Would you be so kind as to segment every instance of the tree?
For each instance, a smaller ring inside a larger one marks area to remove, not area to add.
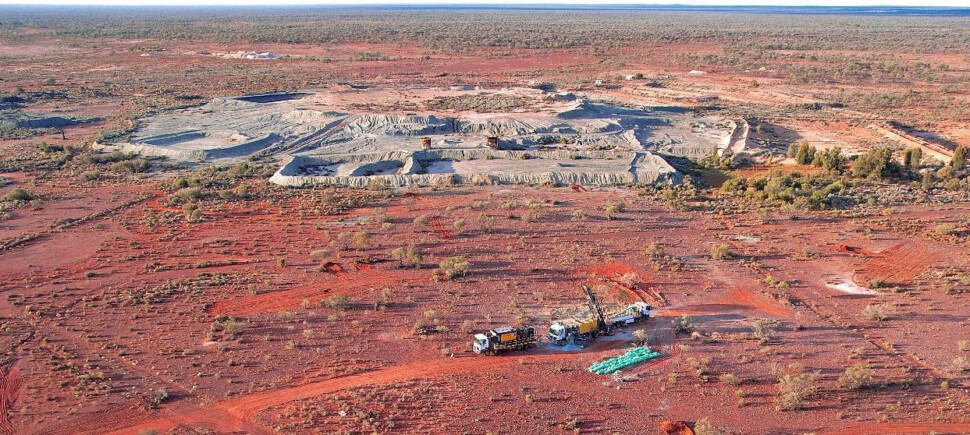
[[[951,166],[956,170],[960,170],[965,166],[969,150],[965,145],[959,145],[954,152],[953,157],[951,161]]]
[[[910,148],[905,151],[904,156],[904,166],[914,171],[918,170],[920,166],[922,158],[922,150],[919,148]]]
[[[816,166],[820,166],[827,172],[833,174],[839,174],[843,172],[847,159],[842,153],[840,147],[835,147],[816,153],[812,163]]]
[[[878,179],[887,178],[895,167],[892,161],[892,150],[888,147],[878,147],[872,149],[861,155],[852,163],[852,171],[854,176],[860,178]]]
[[[796,156],[796,161],[798,164],[805,165],[812,164],[815,158],[816,149],[809,144],[807,140],[803,140],[799,145],[798,150]]]
[[[931,171],[928,170],[924,172],[923,171],[921,185],[922,190],[929,191],[933,187],[934,181],[934,177]]]

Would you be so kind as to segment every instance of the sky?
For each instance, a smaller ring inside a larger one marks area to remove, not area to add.
[[[600,3],[595,0],[527,0],[523,1],[507,0],[328,0],[0,0],[0,5],[19,4],[92,5],[178,5],[182,6],[215,5],[303,5],[375,5],[430,4],[469,5],[483,4],[487,5],[525,3],[530,4],[593,4]],[[601,3],[615,4],[668,4],[691,5],[745,5],[770,6],[925,6],[970,7],[970,0],[607,0]]]

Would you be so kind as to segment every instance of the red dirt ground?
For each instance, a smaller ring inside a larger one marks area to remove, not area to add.
[[[0,252],[0,356],[0,433],[200,432],[313,432],[301,423],[314,405],[358,399],[355,406],[382,405],[364,417],[326,408],[326,430],[368,434],[381,421],[407,433],[520,432],[640,433],[682,420],[681,433],[703,417],[736,433],[970,433],[970,377],[954,364],[968,353],[958,341],[970,337],[968,286],[960,278],[970,272],[966,234],[945,238],[928,232],[938,223],[964,222],[970,210],[966,197],[945,201],[893,199],[849,212],[757,213],[754,206],[708,189],[686,209],[672,208],[661,194],[590,187],[467,186],[375,192],[273,188],[259,176],[237,179],[187,170],[130,174],[71,161],[59,170],[31,166],[1,174],[11,181],[0,193],[24,186],[41,197],[40,205],[15,208],[0,224],[0,243],[37,236]],[[677,57],[685,53],[724,53],[720,42],[700,40],[624,47],[604,55],[585,48],[545,51],[497,48],[470,55],[448,55],[406,45],[326,44],[318,46],[115,40],[69,46],[70,41],[48,41],[35,47],[0,45],[7,61],[3,89],[22,86],[28,91],[111,84],[112,91],[94,101],[54,101],[32,108],[110,117],[101,123],[66,130],[67,140],[55,134],[0,142],[5,164],[37,151],[40,142],[74,146],[140,111],[168,107],[171,94],[201,94],[206,97],[337,85],[345,79],[388,86],[520,86],[545,80],[582,85],[635,67],[665,79],[661,89],[632,82],[598,94],[657,104],[695,105],[715,94],[723,104],[776,114],[760,121],[788,140],[835,138],[860,149],[878,138],[864,126],[890,115],[845,109],[790,113],[792,107],[817,100],[815,92],[895,92],[898,87],[796,86],[781,78],[758,77],[759,89],[743,86],[753,78],[721,66],[703,77],[686,77]],[[656,308],[655,318],[640,326],[663,356],[610,377],[588,373],[589,364],[626,352],[634,338],[629,329],[582,349],[547,347],[495,357],[478,357],[469,350],[472,333],[518,322],[531,323],[544,336],[549,323],[584,307],[580,284],[595,286],[605,305],[644,299]],[[794,367],[818,374],[817,389],[800,411],[777,411],[778,377]],[[180,203],[169,203],[174,177],[199,177],[209,195],[198,202],[205,218],[188,223]],[[257,49],[298,55],[333,56],[333,63],[296,58],[284,62],[252,63],[186,53],[198,49],[229,51]],[[838,383],[846,366],[867,362],[879,388],[849,391]],[[469,275],[453,281],[435,282],[431,274],[441,261],[461,254],[471,263]],[[412,243],[424,253],[420,269],[399,269],[390,251]],[[826,285],[845,276],[864,286],[876,279],[887,283],[873,294],[848,294]],[[402,60],[355,62],[348,57],[360,51],[377,51]],[[651,259],[644,251],[653,242],[662,244],[677,266]],[[861,314],[868,305],[891,306],[890,318],[877,322]],[[55,85],[40,84],[36,73],[55,64],[62,79]],[[708,248],[727,243],[739,258],[714,261]],[[249,197],[225,199],[216,194],[241,183],[249,186]],[[764,344],[752,337],[753,325],[764,319],[773,331]],[[690,315],[695,334],[676,334],[671,321]],[[350,298],[344,311],[320,303],[335,294]],[[767,176],[774,168],[757,164],[735,175]],[[142,57],[137,46],[164,45],[164,54]],[[603,207],[622,200],[627,207],[610,220]],[[240,331],[228,338],[221,314],[232,317]],[[370,246],[354,246],[353,233],[370,233]],[[781,172],[816,173],[821,169],[787,165]],[[915,119],[924,118],[930,107],[906,107]],[[416,334],[418,324],[435,325],[436,333]],[[101,170],[102,178],[85,182],[83,172]],[[921,231],[904,228],[891,219],[905,219]],[[963,131],[962,122],[950,122],[946,130]],[[410,419],[387,409],[408,408]],[[337,207],[330,194],[351,204]],[[169,397],[153,404],[162,389]],[[720,377],[736,375],[737,385]],[[535,223],[521,217],[536,212]]]

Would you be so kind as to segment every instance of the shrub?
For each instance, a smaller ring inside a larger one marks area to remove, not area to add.
[[[727,434],[727,431],[713,424],[709,419],[705,417],[695,422],[694,429],[694,433],[697,435],[722,435]]]
[[[862,312],[862,316],[868,320],[881,322],[890,318],[892,314],[893,310],[892,306],[888,303],[881,304],[870,304],[865,307]]]
[[[316,261],[321,261],[329,257],[330,253],[327,249],[319,249],[313,251],[309,253],[310,258]]]
[[[798,164],[805,165],[812,164],[815,158],[816,151],[815,147],[810,145],[807,140],[803,140],[798,146],[798,150],[795,156],[796,161]]]
[[[146,171],[150,166],[147,160],[138,158],[140,159],[135,159],[117,162],[110,164],[109,169],[116,172],[124,172],[137,173]]]
[[[360,249],[368,249],[371,245],[370,234],[365,231],[357,231],[353,235],[354,244]]]
[[[792,411],[803,409],[805,405],[805,401],[813,395],[817,390],[817,383],[819,375],[811,373],[793,373],[782,376],[778,381],[778,395],[776,399],[777,410]]]
[[[87,171],[81,174],[82,178],[85,181],[95,181],[101,179],[102,175],[99,171]]]
[[[678,317],[673,320],[673,328],[676,333],[681,334],[689,334],[694,331],[695,327],[690,316],[686,315],[683,315]]]
[[[741,381],[736,375],[730,373],[726,373],[719,376],[719,381],[724,384],[732,386],[736,386],[740,385]]]
[[[663,245],[656,242],[652,242],[645,250],[645,254],[652,259],[657,259],[661,258],[665,256],[665,251]]]
[[[922,173],[921,185],[921,189],[925,191],[931,190],[935,182],[934,176],[931,171],[928,170]]]
[[[959,356],[954,359],[952,363],[954,371],[959,374],[970,371],[970,360],[963,356]]]
[[[956,170],[960,170],[965,166],[970,149],[963,145],[959,145],[956,149],[952,158],[950,166]]]
[[[936,232],[941,235],[952,235],[955,231],[955,227],[951,224],[943,223],[936,226]]]
[[[133,153],[124,153],[118,150],[116,150],[110,153],[96,153],[88,155],[86,159],[88,162],[96,164],[111,163],[121,162],[133,159],[136,155]]]
[[[391,256],[397,260],[399,267],[406,268],[420,268],[423,258],[423,254],[420,248],[416,248],[414,244],[409,244],[409,245],[396,248],[391,252]]]
[[[625,203],[621,201],[621,202],[612,203],[605,206],[604,209],[608,214],[615,214],[619,213],[624,212],[626,207]]]
[[[460,277],[466,276],[470,267],[470,263],[462,256],[454,256],[448,258],[440,263],[438,269],[434,272],[433,277],[436,280],[451,280]]]
[[[428,223],[428,216],[424,215],[420,215],[422,216],[415,217],[412,224],[417,225],[426,226]]]
[[[873,379],[871,369],[867,363],[863,362],[859,362],[852,366],[848,367],[838,380],[839,385],[843,388],[850,389],[865,389],[871,387],[873,384]]]
[[[179,190],[175,192],[174,197],[178,199],[185,200],[197,200],[202,198],[203,196],[201,189],[198,187],[187,187]]]
[[[759,341],[760,344],[768,344],[774,337],[774,331],[770,322],[764,319],[756,319],[751,323],[752,336]]]
[[[5,200],[15,202],[24,202],[33,199],[33,195],[28,191],[22,188],[15,188],[6,194],[4,197]]]
[[[347,311],[350,307],[350,302],[349,298],[345,295],[334,295],[320,302],[325,306],[339,311]]]
[[[813,160],[813,165],[822,167],[827,173],[834,174],[840,174],[843,172],[847,159],[842,153],[840,147],[835,147],[816,153]]]
[[[725,244],[721,244],[719,245],[711,246],[710,251],[710,255],[712,259],[717,260],[722,260],[734,258],[736,254],[730,250],[729,246]]]
[[[481,214],[478,219],[481,228],[483,232],[487,233],[491,232],[494,227],[495,221],[494,217],[483,214]]]
[[[154,392],[146,397],[148,404],[151,409],[157,409],[169,396],[165,388],[160,388]]]
[[[644,329],[640,329],[633,332],[634,343],[639,346],[643,346],[648,343],[649,333]]]
[[[384,311],[391,305],[392,301],[391,297],[392,293],[391,289],[387,288],[380,289],[379,296],[375,300],[374,305],[374,309],[380,311]]]
[[[861,155],[853,162],[852,167],[853,176],[860,178],[879,179],[888,178],[893,170],[895,169],[895,165],[892,160],[892,149],[888,147],[878,147],[872,149]]]
[[[738,177],[727,179],[721,186],[721,191],[730,193],[731,192],[742,192],[746,190],[747,186],[747,180],[744,178]]]
[[[904,153],[904,161],[903,165],[913,171],[918,170],[921,164],[922,156],[922,150],[919,148],[908,148]]]
[[[223,323],[222,328],[223,332],[228,340],[232,340],[245,331],[246,327],[245,323],[237,321],[233,319],[229,319]]]

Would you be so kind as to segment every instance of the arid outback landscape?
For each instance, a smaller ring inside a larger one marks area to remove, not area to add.
[[[0,434],[371,433],[970,434],[970,15],[958,9],[631,8],[622,10],[461,8],[129,8],[0,6]],[[650,318],[584,342],[551,343],[550,324],[598,317],[582,286],[608,311],[642,301],[651,306]],[[540,342],[491,356],[472,352],[475,336],[503,326],[532,327]],[[660,355],[611,373],[595,374],[588,368],[641,345]]]

